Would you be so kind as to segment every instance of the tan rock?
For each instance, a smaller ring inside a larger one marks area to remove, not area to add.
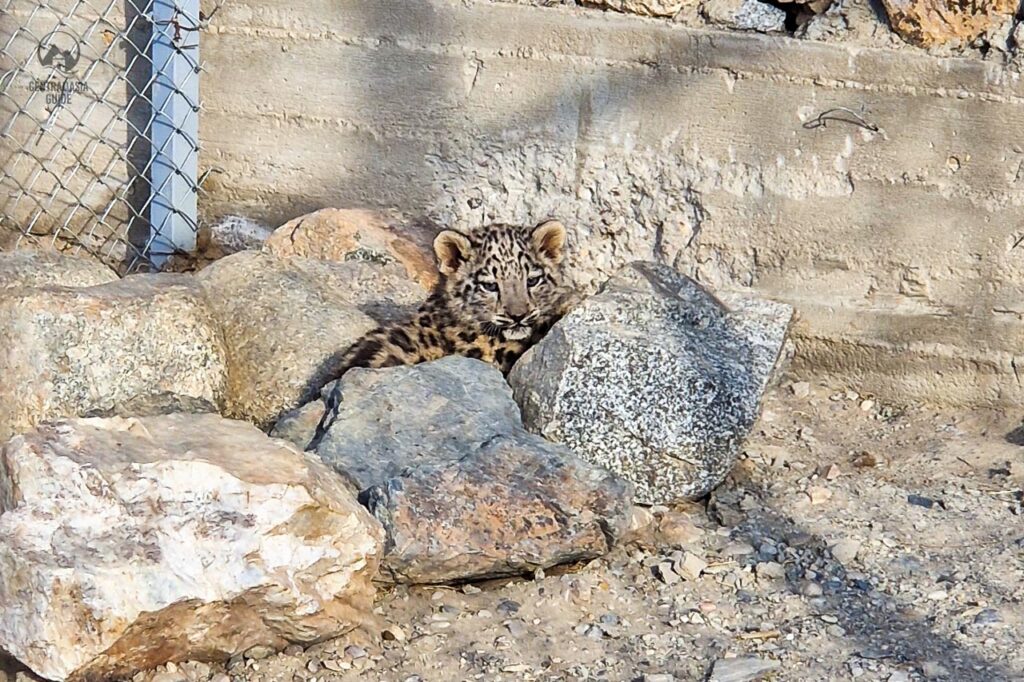
[[[166,396],[220,405],[225,387],[224,349],[215,319],[206,305],[202,291],[189,276],[164,274],[132,276],[103,285],[85,288],[48,287],[0,290],[0,436],[0,441],[31,427],[41,420],[114,410],[117,405]]]
[[[244,424],[209,415],[177,415],[136,419],[76,419],[56,422],[10,440],[0,453],[0,646],[45,679],[111,679],[172,661],[221,660],[259,646],[281,649],[291,642],[310,643],[341,634],[367,618],[374,592],[371,582],[382,546],[382,529],[356,501],[334,473],[313,458]]]
[[[245,251],[219,260],[195,276],[207,292],[209,304],[221,325],[227,354],[227,393],[224,404],[225,416],[249,420],[266,428],[283,413],[316,398],[319,387],[331,379],[336,359],[351,343],[383,321],[394,317],[404,307],[413,307],[426,296],[420,287],[403,276],[368,262],[337,263],[301,258],[280,258],[268,253]]]
[[[617,11],[648,16],[657,16],[668,17],[673,16],[687,6],[693,7],[697,5],[699,0],[589,0],[585,4]]]
[[[1011,20],[1018,4],[1015,0],[988,0],[983,2],[978,0],[882,0],[893,29],[906,41],[922,47],[929,47],[956,43],[965,46],[988,31],[998,28]]]
[[[432,248],[432,242],[438,228],[432,225],[411,221],[396,213],[354,209],[325,208],[295,219],[279,227],[267,240],[264,247],[267,252],[280,256],[297,256],[324,260],[341,261],[363,260],[383,264],[397,264],[404,268],[407,276],[429,291],[439,279]]]
[[[70,287],[87,287],[116,281],[118,277],[116,273],[101,262],[87,257],[70,255],[51,250],[21,250],[23,251],[0,252],[0,290],[21,287],[37,287],[51,285]]]

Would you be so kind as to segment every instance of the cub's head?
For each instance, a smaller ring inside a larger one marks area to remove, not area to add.
[[[546,327],[560,315],[562,303],[567,294],[561,267],[567,232],[560,222],[551,220],[528,229],[498,223],[467,234],[452,230],[441,231],[434,240],[434,248],[443,280],[439,286],[447,293],[451,309],[464,322],[475,325],[489,334],[511,341],[527,339],[536,329]]]

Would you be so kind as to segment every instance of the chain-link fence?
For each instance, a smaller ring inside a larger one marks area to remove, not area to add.
[[[199,77],[199,35],[219,6],[199,6],[199,0],[0,0],[0,250],[37,247],[89,252],[123,273],[158,267],[170,254],[191,251],[197,233]]]

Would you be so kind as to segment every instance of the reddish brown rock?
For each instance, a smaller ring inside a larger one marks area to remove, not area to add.
[[[325,208],[295,219],[279,227],[265,243],[265,250],[279,256],[298,256],[323,260],[342,261],[369,261],[381,264],[397,263],[404,268],[407,276],[417,282],[426,289],[431,289],[438,280],[431,243],[438,229],[434,226],[409,220],[397,213],[354,209]]]
[[[1017,4],[1015,0],[882,0],[893,29],[906,41],[922,47],[930,47],[956,43],[966,45],[985,33],[1011,20]]]
[[[605,469],[588,465],[567,450],[525,433],[494,437],[469,455],[448,465],[416,468],[367,491],[366,505],[387,530],[389,542],[381,572],[398,583],[437,583],[520,574],[555,565],[598,557],[606,553],[628,526],[631,508],[629,486]]]

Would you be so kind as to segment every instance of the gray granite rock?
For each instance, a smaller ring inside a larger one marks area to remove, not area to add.
[[[760,401],[783,347],[792,309],[787,305],[732,296],[720,301],[693,281],[666,266],[636,262],[622,270],[595,295],[578,306],[516,364],[509,378],[529,430],[564,444],[586,460],[613,470],[636,485],[638,502],[654,504],[699,497],[718,485],[727,474],[759,413]]]
[[[784,31],[786,15],[783,10],[758,0],[705,0],[702,5],[702,12],[710,23],[741,30],[747,30],[768,33]]]
[[[316,450],[322,460],[355,483],[365,504],[384,526],[389,538],[381,575],[399,582],[436,583],[515,574],[604,554],[629,523],[632,506],[630,485],[606,470],[584,462],[567,449],[525,431],[510,388],[496,368],[474,359],[452,356],[434,362],[378,370],[352,369],[341,380],[342,399],[339,414]],[[293,435],[303,446],[324,406],[318,402],[278,426],[276,435]]]

